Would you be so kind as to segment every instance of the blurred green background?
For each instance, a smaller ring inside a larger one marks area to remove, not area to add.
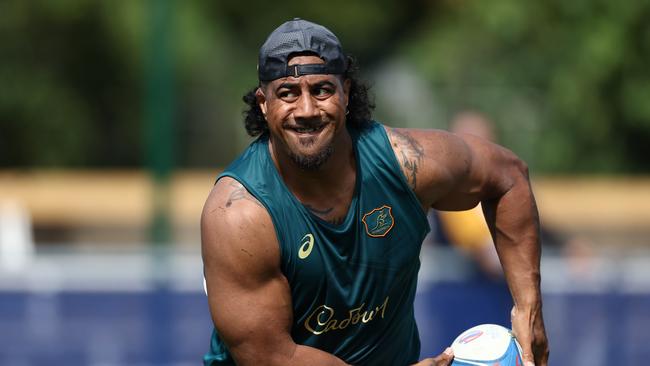
[[[310,2],[305,1],[91,0],[1,0],[0,9],[0,311],[0,365],[182,365],[195,364],[207,349],[211,325],[203,291],[199,222],[202,206],[217,174],[250,143],[242,123],[243,95],[256,85],[257,52],[265,37],[282,22],[297,16],[323,24],[339,35],[345,50],[357,58],[364,78],[371,83],[377,106],[375,118],[389,126],[446,129],[459,111],[480,112],[495,124],[497,140],[528,162],[543,228],[554,240],[544,240],[543,291],[553,365],[643,364],[649,357],[644,335],[650,324],[650,19],[650,1],[561,0],[531,1],[499,0],[373,0]],[[458,266],[459,250],[423,245],[420,300],[428,290],[440,308],[420,304],[419,327],[432,354],[442,349],[432,339],[450,341],[478,309],[500,302],[482,300],[480,293],[495,295],[494,288],[483,291],[468,282],[469,262]],[[436,284],[452,279],[457,293],[440,292]],[[453,299],[472,299],[466,312]],[[509,304],[499,313],[508,319]]]
[[[374,118],[393,126],[446,128],[451,115],[468,108],[485,113],[496,123],[499,141],[529,161],[533,174],[584,173],[614,173],[637,174],[650,172],[650,3],[646,1],[617,2],[597,0],[526,2],[511,0],[481,1],[406,1],[376,0],[314,2],[294,1],[174,1],[3,0],[0,7],[0,168],[117,168],[164,164],[181,168],[222,167],[248,144],[241,120],[241,96],[256,83],[256,52],[268,33],[285,20],[297,16],[326,25],[339,36],[347,52],[358,58],[364,77],[373,83],[378,107]]]

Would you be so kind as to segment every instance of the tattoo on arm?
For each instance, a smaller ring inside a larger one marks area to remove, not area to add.
[[[230,195],[226,204],[226,207],[230,207],[234,201],[243,199],[248,200],[255,203],[260,207],[264,207],[258,200],[251,195],[241,183],[237,182],[230,182],[230,186],[234,188]]]
[[[399,131],[396,129],[392,128],[387,130],[391,138],[393,148],[411,189],[415,189],[417,184],[417,175],[419,167],[422,162],[424,151],[423,147],[407,132]]]

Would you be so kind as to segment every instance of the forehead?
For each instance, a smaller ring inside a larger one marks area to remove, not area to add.
[[[268,85],[274,88],[278,88],[282,86],[299,86],[304,85],[309,86],[323,83],[328,82],[332,84],[337,85],[339,81],[338,75],[324,74],[314,74],[312,75],[305,75],[297,77],[290,76],[274,80]]]

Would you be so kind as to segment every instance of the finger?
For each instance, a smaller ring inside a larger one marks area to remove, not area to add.
[[[447,347],[443,353],[438,356],[434,358],[434,365],[437,366],[446,366],[450,365],[453,360],[454,356],[453,355],[453,350],[449,347]]]
[[[546,366],[548,365],[549,353],[550,353],[547,347],[542,353],[541,351],[542,356],[540,361],[536,361],[538,366]]]
[[[539,363],[540,366],[547,366],[550,354],[550,351],[547,346],[542,353],[542,359]]]
[[[534,366],[534,354],[533,354],[531,345],[530,341],[520,340],[518,339],[520,345],[522,349],[522,359],[524,362],[524,366]]]
[[[534,366],[534,357],[532,347],[533,336],[531,326],[529,319],[523,318],[517,311],[516,307],[513,307],[511,311],[512,332],[522,348],[522,359],[524,362],[524,366]]]
[[[533,331],[534,336],[535,340],[534,348],[535,358],[535,364],[538,366],[548,366],[549,348],[548,341],[544,327],[544,324],[542,315],[540,312],[539,318],[536,322]]]
[[[536,344],[534,348],[535,358],[535,364],[539,366],[547,366],[548,364],[549,352],[548,343],[545,335],[543,333],[542,336],[536,336]]]
[[[534,361],[534,357],[532,341],[532,335],[524,331],[515,331],[523,328],[517,326],[517,325],[513,324],[513,334],[515,337],[521,348],[523,361]],[[529,365],[523,364],[527,366]]]
[[[549,352],[548,345],[546,338],[544,334],[540,335],[542,336],[537,335],[535,336],[534,353],[535,359],[535,364],[539,366],[546,366],[548,363]]]
[[[530,352],[523,351],[523,346],[522,349],[522,358],[524,362],[524,366],[535,366],[534,359],[532,352],[528,351]]]

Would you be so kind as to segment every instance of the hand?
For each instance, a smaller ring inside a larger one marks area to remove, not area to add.
[[[431,358],[427,358],[417,363],[410,366],[446,366],[450,365],[454,357],[452,349],[448,347],[443,353],[435,357]]]
[[[514,305],[511,312],[511,318],[513,333],[522,348],[523,356],[524,366],[547,366],[549,354],[548,341],[546,336],[544,324],[541,310],[541,306],[524,309],[519,309]]]

